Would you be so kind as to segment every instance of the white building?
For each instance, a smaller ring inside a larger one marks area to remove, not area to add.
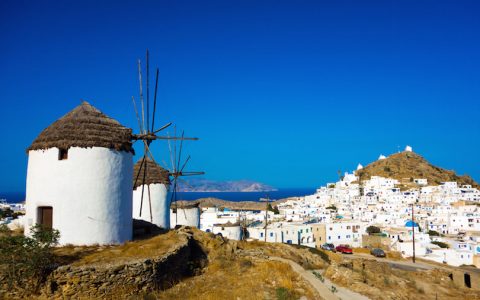
[[[26,192],[26,215],[25,234],[29,236],[31,226],[37,223],[60,231],[60,244],[86,245],[97,244],[117,244],[132,239],[132,192],[133,152],[131,140],[131,130],[105,115],[88,103],[83,103],[42,131],[28,149],[28,162]]]
[[[215,234],[221,234],[222,236],[232,240],[241,240],[242,238],[242,227],[238,224],[232,224],[228,223],[226,224],[217,224],[213,226],[212,231]]]
[[[134,165],[133,192],[133,209],[132,211],[134,219],[140,219],[154,224],[161,228],[168,229],[170,228],[170,198],[167,196],[170,183],[169,176],[169,172],[148,158],[144,159],[142,158]],[[145,174],[145,179],[143,178]]]
[[[200,208],[198,207],[199,203],[178,205],[172,202],[170,212],[170,224],[171,228],[175,228],[177,226],[188,226],[193,227],[200,228]]]
[[[323,224],[312,224],[314,235],[317,241],[317,246],[326,243],[330,243],[336,246],[341,245],[349,245],[353,247],[361,247],[362,243],[362,236],[365,232],[365,224],[360,222],[352,221],[338,221],[340,222],[335,222]]]

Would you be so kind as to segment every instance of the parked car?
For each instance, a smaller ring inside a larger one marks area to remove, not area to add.
[[[374,248],[370,251],[371,255],[372,255],[376,257],[386,257],[386,256],[385,252],[381,249],[377,248]]]
[[[335,246],[333,244],[329,243],[325,243],[320,247],[324,250],[331,251],[335,252]]]
[[[344,254],[353,254],[353,252],[351,248],[347,245],[340,245],[336,247],[336,251],[337,251]]]

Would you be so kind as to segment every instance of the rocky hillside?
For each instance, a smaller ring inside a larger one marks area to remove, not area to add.
[[[239,202],[224,200],[210,197],[208,198],[202,198],[195,200],[180,200],[171,204],[171,208],[174,209],[176,205],[180,206],[194,205],[198,204],[202,208],[211,207],[226,208],[236,210],[265,210],[267,204],[266,202],[244,201],[237,201]],[[270,205],[275,206],[289,199],[283,199],[270,202],[269,201]]]
[[[335,295],[337,288],[344,287],[375,300],[386,299],[480,299],[478,285],[472,283],[472,288],[466,288],[463,282],[466,269],[450,268],[440,265],[439,269],[409,271],[392,267],[386,262],[375,261],[370,257],[346,256],[317,249],[278,243],[266,243],[259,241],[232,241],[211,233],[206,233],[194,228],[180,227],[175,230],[165,231],[123,245],[78,247],[66,246],[54,250],[59,260],[38,292],[32,292],[14,282],[10,288],[5,280],[0,280],[0,299],[191,299],[233,299],[237,300],[260,299],[340,299]],[[294,269],[289,261],[298,264],[301,271]],[[310,274],[314,281],[306,280],[305,273]],[[0,268],[0,279],[2,279],[2,268]],[[343,297],[341,299],[359,299]]]
[[[442,182],[449,181],[455,181],[460,185],[468,184],[478,188],[478,184],[470,176],[466,175],[459,176],[452,170],[447,170],[433,165],[421,156],[413,152],[404,151],[406,152],[396,153],[384,159],[376,161],[357,171],[357,175],[359,175],[361,180],[366,180],[373,176],[379,176],[392,178],[396,179],[405,184],[412,181],[416,178],[426,178],[429,185],[438,185]]]

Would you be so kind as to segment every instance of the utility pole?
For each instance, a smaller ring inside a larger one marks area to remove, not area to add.
[[[266,201],[265,218],[265,242],[267,242],[267,230],[268,220],[268,216],[269,200],[270,200],[268,195],[267,194]]]
[[[413,246],[413,251],[412,262],[415,263],[415,229],[414,212],[414,207],[415,203],[413,203],[412,206],[412,230]]]

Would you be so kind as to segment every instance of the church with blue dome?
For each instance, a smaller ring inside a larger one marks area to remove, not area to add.
[[[418,227],[418,224],[417,223],[412,221],[413,220],[410,220],[405,223],[405,227],[407,227],[411,228],[413,224],[413,227]]]

